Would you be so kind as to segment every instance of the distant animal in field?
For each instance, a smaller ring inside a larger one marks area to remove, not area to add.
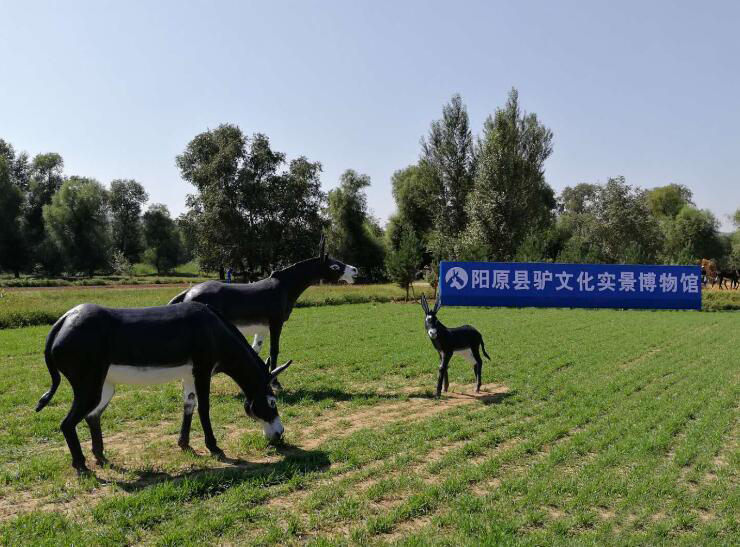
[[[718,280],[718,275],[716,262],[713,260],[705,259],[701,259],[700,264],[701,268],[702,280],[702,284],[706,287],[707,283],[711,282],[712,288]]]
[[[727,288],[727,282],[730,281],[730,289],[736,289],[740,283],[740,272],[736,269],[726,268],[718,271],[717,276],[720,289]]]
[[[174,297],[169,304],[192,301],[208,304],[234,325],[247,337],[254,334],[253,348],[258,354],[261,350],[265,333],[269,328],[270,340],[270,366],[275,366],[278,358],[280,337],[284,322],[288,320],[299,296],[311,285],[321,280],[332,282],[343,280],[351,284],[359,271],[355,267],[330,258],[325,252],[325,242],[323,236],[319,246],[319,256],[299,262],[281,270],[272,273],[270,277],[253,283],[243,284],[226,284],[216,281],[210,281],[196,285]],[[281,386],[276,382],[273,387],[277,389]]]
[[[91,304],[82,304],[70,310],[55,323],[46,339],[45,358],[52,381],[51,389],[41,397],[35,411],[40,411],[49,403],[61,381],[60,372],[69,380],[73,391],[73,404],[60,426],[71,453],[73,467],[81,473],[88,471],[76,431],[79,422],[85,418],[91,433],[93,454],[100,465],[105,463],[100,417],[110,401],[117,384],[154,384],[177,380],[183,381],[184,415],[178,445],[188,450],[192,413],[197,406],[207,448],[218,458],[225,457],[214,436],[209,415],[209,400],[211,375],[222,372],[232,378],[244,393],[246,414],[261,423],[266,436],[273,441],[281,437],[284,430],[279,417],[275,396],[271,388],[271,380],[288,367],[289,362],[268,374],[267,367],[235,328],[204,304],[190,302],[173,306],[131,309],[113,309]]]
[[[472,364],[476,382],[476,393],[480,392],[482,380],[482,366],[481,351],[486,358],[491,360],[485,349],[482,336],[475,328],[469,325],[453,328],[448,328],[436,317],[441,304],[441,299],[436,300],[434,308],[430,310],[426,297],[422,293],[421,304],[425,314],[425,327],[427,334],[440,357],[439,372],[436,391],[436,396],[440,398],[443,387],[446,393],[449,387],[448,366],[451,359],[456,354],[462,356]]]

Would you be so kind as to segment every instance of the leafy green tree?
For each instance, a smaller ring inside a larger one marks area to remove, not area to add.
[[[594,208],[599,194],[600,188],[598,184],[580,183],[573,187],[567,187],[562,191],[558,201],[558,208],[561,214],[572,215],[576,215],[584,213]]]
[[[142,185],[134,180],[117,179],[112,181],[110,187],[110,208],[112,219],[112,227],[113,247],[122,253],[126,260],[132,263],[139,261],[143,246],[143,238],[141,222],[141,208],[147,201],[149,197]]]
[[[51,203],[43,207],[43,219],[51,238],[66,259],[66,267],[72,272],[84,272],[92,276],[96,270],[107,268],[109,263],[111,245],[110,226],[108,218],[108,193],[100,183],[93,179],[73,176],[65,180],[58,192],[53,195]]]
[[[736,229],[730,236],[730,248],[728,260],[728,265],[733,268],[740,270],[740,209],[739,207],[731,218]]]
[[[144,254],[146,261],[156,268],[158,274],[168,273],[179,264],[182,253],[182,244],[176,222],[171,218],[168,208],[162,204],[152,204],[142,217],[145,241],[147,247]]]
[[[0,157],[5,159],[9,177],[11,183],[18,187],[24,194],[29,191],[29,183],[31,168],[28,158],[27,152],[21,152],[17,154],[13,146],[5,140],[0,139]]]
[[[610,178],[605,185],[580,184],[574,188],[567,188],[562,192],[560,200],[562,212],[556,226],[562,249],[557,260],[568,262],[643,263],[656,261],[663,243],[663,238],[659,223],[648,207],[645,192],[628,186],[623,177]],[[569,234],[567,238],[563,239],[563,234]]]
[[[184,212],[175,220],[181,237],[182,247],[182,258],[183,262],[188,262],[196,258],[197,235],[197,223],[192,211]]]
[[[671,219],[675,218],[685,205],[694,205],[692,199],[693,195],[690,189],[683,185],[677,184],[670,184],[668,185],[654,188],[646,192],[646,198],[650,209],[653,214],[660,218],[662,217]]]
[[[272,150],[266,136],[257,133],[249,140],[235,125],[221,125],[217,129],[199,134],[188,145],[184,153],[176,158],[184,179],[196,187],[198,193],[188,197],[188,218],[196,238],[195,247],[202,268],[214,271],[230,266],[242,271],[247,279],[266,275],[273,269],[308,256],[318,242],[323,226],[320,210],[325,198],[320,189],[320,164],[311,162],[301,157],[291,162],[287,170],[281,169],[285,163],[285,155]]]
[[[434,227],[435,217],[435,210],[433,204],[436,198],[435,191],[435,183],[429,169],[419,165],[412,165],[394,173],[392,177],[392,192],[398,211],[389,219],[388,236],[390,246],[394,249],[398,249],[403,232],[402,228],[407,227],[411,228],[418,239],[425,241]]]
[[[459,95],[455,95],[443,108],[442,118],[432,122],[428,135],[422,141],[422,152],[419,164],[421,172],[415,173],[429,179],[420,184],[424,189],[424,194],[430,186],[433,199],[427,202],[427,208],[431,206],[435,226],[438,236],[434,240],[437,244],[434,250],[438,258],[449,257],[453,254],[456,236],[464,230],[468,222],[467,199],[472,188],[476,166],[475,150],[466,107]]]
[[[385,250],[379,233],[380,229],[368,213],[365,189],[370,186],[370,177],[350,169],[341,174],[339,186],[328,193],[328,213],[330,224],[327,241],[330,252],[341,259],[359,268],[362,275],[377,280],[383,277]]]
[[[27,253],[22,228],[22,217],[23,195],[21,189],[12,182],[10,169],[6,157],[0,154],[0,268],[12,271],[16,278],[20,276],[20,272],[27,264]]]
[[[55,153],[48,153],[35,156],[31,165],[28,199],[26,214],[27,235],[28,243],[36,254],[36,248],[46,239],[46,229],[44,224],[43,207],[50,204],[54,195],[58,192],[64,182],[63,173],[64,162],[61,156]]]
[[[411,226],[407,225],[401,229],[401,235],[398,248],[389,250],[386,259],[386,265],[388,272],[389,278],[406,291],[406,299],[408,302],[409,288],[413,288],[412,284],[422,264],[423,254],[423,244],[416,234],[415,230]]]
[[[475,184],[468,201],[470,220],[464,243],[467,255],[498,260],[510,260],[527,235],[546,228],[552,223],[555,205],[554,192],[544,179],[544,162],[552,152],[552,132],[540,123],[535,114],[523,113],[519,105],[518,92],[512,89],[505,107],[486,120],[479,146]]]
[[[719,222],[709,210],[700,210],[690,205],[684,205],[678,213],[669,228],[665,243],[665,252],[667,261],[682,263],[693,263],[702,258],[712,258],[722,260],[726,253],[719,234]]]

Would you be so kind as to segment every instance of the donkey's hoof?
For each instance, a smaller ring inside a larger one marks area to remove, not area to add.
[[[228,459],[223,451],[219,449],[215,451],[212,451],[212,456],[218,460],[220,462],[224,462]]]
[[[178,445],[181,449],[182,451],[189,452],[193,452],[193,450],[189,444],[189,442],[183,441],[178,441]]]
[[[108,466],[110,462],[108,460],[104,455],[96,455],[96,464],[100,467],[104,467]]]
[[[91,473],[84,461],[81,463],[73,464],[78,476],[83,477],[92,475],[91,474]]]

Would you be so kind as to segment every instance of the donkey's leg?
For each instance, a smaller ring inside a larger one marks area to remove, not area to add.
[[[444,392],[448,392],[449,385],[448,370],[449,369],[445,369],[444,378],[443,390]]]
[[[195,392],[198,403],[198,411],[205,439],[205,443],[211,454],[219,459],[225,458],[225,454],[218,446],[212,429],[209,412],[210,408],[209,397],[210,393],[210,382],[211,378],[209,374],[200,374],[194,379]]]
[[[252,347],[257,354],[260,353],[263,346],[265,336],[265,332],[255,332],[253,340]]]
[[[283,324],[281,321],[270,322],[269,330],[270,332],[270,372],[278,366],[279,342]],[[276,377],[272,382],[273,389],[278,390],[283,389]]]
[[[476,393],[480,392],[482,381],[482,366],[483,362],[480,353],[480,348],[476,345],[471,348],[472,357],[475,359],[474,371],[476,379]]]
[[[183,396],[184,402],[183,413],[183,417],[178,445],[184,450],[190,450],[189,442],[192,419],[192,415],[197,404],[196,390],[194,381],[192,377],[186,377],[183,381]]]
[[[444,378],[447,373],[448,364],[451,358],[452,354],[443,353],[442,355],[441,362],[439,368],[438,382],[437,383],[436,397],[440,398],[442,389]]]
[[[76,427],[82,419],[88,415],[99,404],[102,388],[96,388],[92,386],[80,386],[80,388],[74,390],[74,397],[72,406],[68,414],[61,423],[60,428],[68,445],[72,458],[72,465],[80,474],[88,472],[79,439],[76,431]],[[94,393],[86,392],[85,388],[94,390]]]
[[[103,386],[100,401],[90,414],[87,415],[85,419],[90,430],[92,445],[92,451],[96,459],[98,465],[103,465],[108,462],[104,455],[104,449],[100,419],[103,412],[109,403],[114,393],[114,385],[107,382]]]

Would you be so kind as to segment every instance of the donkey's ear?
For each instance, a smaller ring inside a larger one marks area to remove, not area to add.
[[[437,313],[441,306],[441,298],[438,294],[436,301],[435,300],[435,305],[433,309],[433,313]]]
[[[427,301],[426,297],[424,293],[422,293],[421,300],[421,305],[424,311],[427,315],[429,314],[429,310]]]
[[[289,367],[292,362],[292,360],[288,360],[285,364],[280,366],[273,371],[272,370],[271,376],[271,380],[273,380],[282,372]]]

